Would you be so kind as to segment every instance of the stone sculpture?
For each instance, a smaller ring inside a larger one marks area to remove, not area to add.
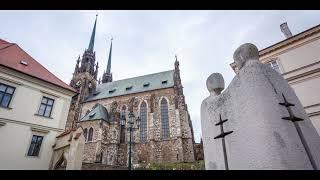
[[[255,45],[248,43],[240,46],[235,52],[233,57],[239,69],[239,73],[235,76],[226,90],[222,92],[224,88],[224,81],[222,75],[218,73],[214,73],[207,78],[207,85],[210,95],[201,103],[201,121],[205,163],[206,169],[212,170],[261,169],[319,169],[320,165],[320,138],[295,93],[284,78],[277,72],[267,65],[259,62],[259,51]]]

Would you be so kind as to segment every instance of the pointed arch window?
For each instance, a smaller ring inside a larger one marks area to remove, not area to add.
[[[166,99],[164,98],[162,98],[160,107],[161,109],[161,120],[162,134],[162,138],[165,139],[169,138],[170,136],[169,124],[168,109],[168,103]]]
[[[121,124],[120,135],[120,143],[125,143],[125,124]],[[127,109],[125,105],[123,105],[121,109],[121,118],[126,118],[126,109]]]
[[[142,142],[146,141],[147,137],[147,105],[145,101],[143,101],[140,106],[140,116],[141,120],[140,125],[140,142]]]
[[[88,140],[89,142],[92,141],[93,135],[93,130],[92,126],[89,130],[88,136]]]
[[[86,142],[87,140],[87,132],[88,134],[87,130],[88,131],[86,127],[84,130],[83,136],[84,134],[85,140]]]

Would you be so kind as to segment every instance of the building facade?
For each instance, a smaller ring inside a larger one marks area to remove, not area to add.
[[[86,141],[83,158],[83,162],[88,163],[101,162],[99,163],[116,166],[125,166],[128,162],[128,152],[129,134],[127,124],[121,124],[121,119],[128,120],[128,115],[130,111],[137,117],[139,117],[141,121],[139,129],[133,132],[133,163],[192,162],[195,160],[194,153],[194,141],[192,125],[183,93],[183,88],[181,82],[179,64],[177,57],[174,65],[174,69],[167,71],[115,81],[113,81],[111,70],[111,64],[112,42],[110,47],[107,67],[102,77],[102,82],[97,79],[98,63],[95,62],[95,53],[93,49],[96,24],[96,20],[95,22],[88,49],[84,53],[77,61],[73,77],[69,84],[80,92],[73,98],[68,118],[66,129],[73,128],[80,125],[84,130]]]
[[[0,142],[1,146],[0,151],[0,169],[49,169],[51,158],[53,151],[52,146],[55,142],[56,136],[65,130],[64,129],[72,96],[76,94],[75,90],[66,84],[51,73],[29,55],[15,43],[10,43],[0,39]]]
[[[263,63],[268,64],[285,78],[294,90],[305,109],[310,119],[320,134],[320,97],[319,93],[320,91],[320,25],[315,26],[296,35],[292,35],[286,23],[283,23],[280,27],[285,36],[286,39],[259,51],[259,60]],[[233,62],[231,66],[237,74],[238,69]]]

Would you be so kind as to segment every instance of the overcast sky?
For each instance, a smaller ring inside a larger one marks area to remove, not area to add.
[[[111,37],[113,37],[112,69],[114,81],[116,80],[174,69],[174,55],[177,54],[180,62],[181,77],[185,95],[194,129],[196,142],[200,141],[201,134],[200,111],[200,104],[209,94],[206,88],[206,79],[212,72],[218,72],[223,75],[227,86],[235,75],[229,64],[233,61],[232,57],[235,49],[242,44],[247,42],[254,43],[260,50],[284,39],[279,26],[286,21],[293,35],[320,24],[320,11],[0,11],[0,38],[10,42],[16,43],[50,71],[67,83],[70,82],[77,58],[88,47],[89,41],[95,18],[95,14],[99,13],[98,17],[95,43],[96,59],[100,65],[98,77],[101,76],[106,67]]]

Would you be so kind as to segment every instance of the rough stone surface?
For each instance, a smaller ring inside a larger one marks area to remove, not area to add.
[[[257,48],[247,43],[236,50],[234,57],[236,62],[241,63],[239,72],[234,78],[226,90],[218,96],[210,96],[203,101],[201,105],[201,121],[205,163],[206,169],[225,169],[224,158],[222,147],[221,139],[213,139],[222,132],[220,132],[220,126],[215,126],[221,114],[222,119],[229,119],[223,125],[225,131],[234,131],[225,137],[229,169],[313,169],[304,147],[293,123],[292,122],[281,118],[288,116],[288,112],[284,106],[278,104],[283,101],[282,93],[289,102],[295,105],[291,107],[294,115],[305,120],[297,122],[307,142],[314,160],[319,168],[320,166],[320,139],[316,131],[292,88],[288,84],[279,74],[267,65],[261,64],[257,59]]]
[[[195,159],[196,161],[203,160],[204,160],[203,144],[203,143],[202,139],[200,143],[196,143],[194,146],[195,154]]]
[[[132,147],[134,164],[154,162],[194,162],[194,143],[189,116],[188,112],[180,105],[178,110],[175,108],[174,99],[174,89],[171,88],[154,91],[152,93],[146,92],[130,95],[116,97],[90,102],[84,103],[82,107],[82,116],[84,116],[86,112],[92,110],[95,105],[99,103],[106,107],[109,112],[121,112],[122,106],[131,107],[136,117],[140,116],[140,105],[142,101],[146,101],[148,114],[147,115],[147,141],[142,143],[140,141],[140,131],[133,131],[133,143]],[[80,123],[83,129],[92,127],[94,130],[92,142],[86,142],[83,161],[87,163],[93,163],[97,160],[94,158],[100,154],[102,148],[103,156],[102,164],[113,165],[127,165],[129,134],[126,130],[126,139],[125,143],[120,143],[120,128],[119,119],[116,119],[115,122],[111,122],[111,123],[99,120],[85,121]],[[166,140],[163,140],[161,134],[160,102],[162,98],[166,98],[168,101],[168,106],[170,133],[170,138]],[[127,120],[129,111],[126,111],[126,118]]]

